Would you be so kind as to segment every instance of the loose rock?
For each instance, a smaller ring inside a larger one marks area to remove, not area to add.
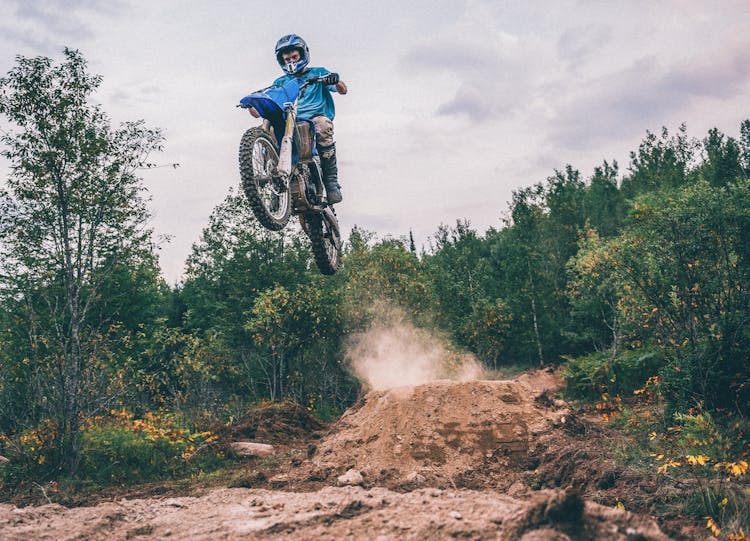
[[[337,478],[338,483],[340,486],[344,486],[348,485],[350,486],[361,485],[364,483],[364,479],[361,473],[357,470],[353,469],[349,469],[345,474],[341,475]]]
[[[252,442],[234,442],[230,444],[230,449],[239,456],[243,456],[248,457],[257,456],[261,457],[266,456],[272,456],[275,454],[275,450],[272,445]]]

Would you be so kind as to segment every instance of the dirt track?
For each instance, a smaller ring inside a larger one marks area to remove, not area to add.
[[[294,493],[256,489],[228,489],[214,491],[203,497],[129,500],[70,510],[54,504],[35,508],[13,509],[9,506],[0,507],[0,533],[5,540],[54,539],[198,539],[440,539],[444,538],[477,539],[620,539],[668,540],[653,523],[630,514],[589,503],[582,510],[580,500],[553,491],[539,493],[530,503],[489,491],[422,489],[406,493],[397,493],[384,488],[330,487],[312,493]]]
[[[522,539],[526,540],[611,539],[669,540],[650,519],[580,499],[588,483],[600,483],[607,475],[589,465],[588,473],[544,459],[567,449],[547,449],[578,426],[565,403],[553,397],[557,381],[551,374],[541,371],[509,381],[440,382],[370,393],[344,416],[324,437],[306,448],[307,460],[298,459],[302,451],[290,450],[275,472],[260,472],[249,462],[247,486],[256,487],[215,490],[198,497],[132,499],[70,509],[55,505],[18,509],[0,505],[0,538],[10,540],[43,539],[407,539]],[[343,486],[346,471],[353,486]]]

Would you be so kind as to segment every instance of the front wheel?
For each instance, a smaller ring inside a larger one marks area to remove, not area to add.
[[[247,129],[241,140],[239,151],[239,162],[242,187],[245,194],[258,221],[266,228],[276,231],[281,230],[288,223],[291,213],[289,181],[274,177],[279,158],[276,142],[266,131],[258,127]]]
[[[341,257],[341,241],[337,230],[331,222],[332,217],[326,216],[319,213],[313,213],[307,215],[305,219],[306,223],[309,228],[309,235],[316,264],[323,275],[332,275],[337,273],[340,267]]]

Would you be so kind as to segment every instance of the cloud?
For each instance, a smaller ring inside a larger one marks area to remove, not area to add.
[[[491,95],[487,91],[483,92],[476,84],[468,83],[462,83],[457,92],[454,98],[440,105],[436,110],[436,114],[448,116],[453,115],[466,115],[472,122],[482,122],[486,120],[491,116],[496,116],[498,112],[497,102],[494,102]]]
[[[489,47],[485,44],[467,42],[456,43],[453,39],[444,39],[431,42],[424,50],[448,51],[437,59],[422,55],[418,49],[401,58],[401,65],[418,74],[430,73],[446,82],[442,88],[456,88],[454,95],[441,101],[432,112],[436,115],[464,117],[473,122],[482,122],[526,108],[526,99],[532,91],[541,63],[525,61],[533,55],[530,51],[519,48],[513,51],[500,46]]]
[[[568,103],[560,99],[555,106],[557,113],[550,130],[550,141],[568,148],[584,148],[615,137],[624,137],[639,133],[646,129],[657,129],[671,118],[673,114],[687,109],[694,100],[701,98],[713,100],[726,100],[737,97],[748,90],[750,82],[750,58],[744,50],[727,51],[719,58],[689,61],[666,67],[654,56],[640,58],[624,69],[587,81],[583,81],[567,95]]]
[[[126,87],[118,88],[111,92],[108,99],[111,103],[120,104],[128,107],[132,107],[136,105],[142,105],[145,103],[155,104],[164,99],[166,92],[159,84],[155,84],[150,82],[139,83]]]
[[[449,72],[456,76],[462,77],[476,74],[489,67],[498,68],[500,57],[493,54],[489,55],[483,54],[476,44],[465,42],[456,42],[454,36],[444,36],[446,37],[431,40],[415,47],[403,54],[399,62],[399,66],[403,71],[413,73],[429,73],[438,70],[442,73]]]
[[[9,0],[9,5],[4,8],[4,17],[0,25],[0,33],[5,41],[16,44],[20,43],[36,52],[46,54],[55,49],[59,49],[64,42],[77,42],[94,38],[95,28],[91,21],[91,15],[114,16],[120,14],[126,6],[122,0],[112,0],[108,2],[100,2],[96,0],[39,0],[31,2],[24,0]]]
[[[562,33],[558,39],[556,45],[558,58],[569,68],[573,70],[590,59],[608,43],[612,40],[612,36],[613,30],[611,26],[606,24],[589,24],[586,25],[569,28]]]
[[[532,34],[517,34],[504,28],[512,24],[503,19],[501,12],[496,11],[488,4],[480,2],[467,2],[465,11],[455,23],[427,38],[423,38],[407,48],[398,61],[398,67],[412,83],[423,86],[428,99],[423,100],[423,107],[435,93],[439,99],[430,113],[439,117],[460,117],[473,123],[486,121],[526,107],[524,98],[528,96],[549,58],[549,48]]]

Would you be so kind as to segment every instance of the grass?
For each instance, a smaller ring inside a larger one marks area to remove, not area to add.
[[[516,364],[511,364],[509,365],[504,365],[498,366],[496,369],[488,370],[482,374],[482,379],[487,380],[502,380],[511,379],[533,368],[528,365]]]

